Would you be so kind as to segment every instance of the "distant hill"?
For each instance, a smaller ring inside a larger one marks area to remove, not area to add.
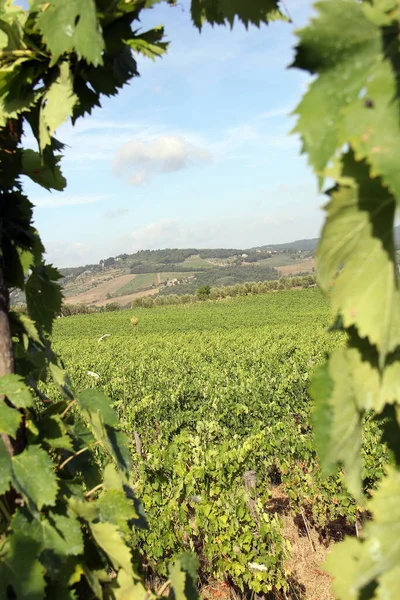
[[[95,264],[61,269],[63,291],[66,302],[101,306],[110,302],[116,302],[123,306],[129,305],[135,297],[160,294],[177,294],[194,293],[200,286],[207,285],[217,287],[276,279],[282,276],[292,276],[313,273],[316,267],[314,254],[318,243],[318,237],[279,244],[258,246],[249,249],[227,248],[205,249],[188,248],[184,249],[170,248],[155,250],[144,250],[131,254],[124,253],[114,257],[108,257]],[[26,299],[17,289],[11,296],[11,301],[14,305]],[[400,225],[394,229],[396,246],[400,250]]]
[[[314,238],[310,239],[305,239],[287,243],[275,245],[261,246],[260,249],[283,250],[290,250],[309,251],[313,251],[317,246],[319,238]]]

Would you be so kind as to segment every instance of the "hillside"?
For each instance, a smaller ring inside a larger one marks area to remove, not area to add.
[[[102,306],[110,302],[116,302],[121,306],[127,306],[137,297],[160,294],[179,294],[194,293],[200,286],[207,285],[219,287],[252,281],[264,281],[285,276],[308,274],[315,271],[315,263],[314,252],[318,243],[318,238],[311,238],[275,245],[267,245],[244,249],[233,248],[201,249],[192,248],[178,249],[143,250],[132,254],[122,254],[104,259],[97,264],[88,264],[83,266],[61,269],[63,290],[66,303],[76,304],[83,303],[94,306]],[[396,246],[400,249],[400,225],[394,229]],[[25,300],[21,295],[14,294],[11,298],[12,305]],[[400,250],[398,250],[398,261],[400,264]]]
[[[298,249],[276,249],[272,246],[248,249],[178,249],[146,250],[131,254],[123,254],[101,260],[98,264],[91,264],[74,268],[62,269],[65,303],[77,304],[83,302],[89,305],[101,306],[111,302],[116,302],[122,306],[129,305],[137,296],[174,293],[178,294],[193,293],[201,286],[206,285],[220,287],[253,281],[264,281],[278,278],[284,275],[304,274],[313,272],[315,263],[312,253]]]

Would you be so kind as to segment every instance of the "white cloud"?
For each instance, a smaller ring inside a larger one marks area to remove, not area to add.
[[[140,185],[156,174],[175,172],[195,166],[204,166],[212,163],[212,157],[210,151],[192,143],[181,137],[174,135],[156,136],[152,141],[133,140],[123,145],[118,152],[114,162],[114,172],[119,175],[127,175],[130,185]]]
[[[124,216],[129,213],[129,208],[125,207],[122,207],[117,209],[108,211],[102,216],[106,219],[113,219],[118,218]]]
[[[74,242],[63,240],[45,242],[46,254],[46,261],[53,264],[59,268],[75,266],[80,266],[98,261],[94,259],[95,254],[92,247],[86,243],[78,242]]]
[[[69,195],[62,193],[59,194],[53,193],[45,197],[33,198],[32,202],[36,208],[55,208],[63,206],[69,206],[93,203],[109,199],[109,197],[105,195]]]

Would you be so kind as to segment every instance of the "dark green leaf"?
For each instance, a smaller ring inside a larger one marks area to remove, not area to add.
[[[103,421],[105,425],[113,426],[117,426],[119,423],[116,413],[110,404],[110,400],[100,391],[96,389],[88,389],[79,394],[77,400],[79,405],[83,410],[87,412],[101,415]]]
[[[200,29],[205,22],[221,25],[228,23],[233,26],[235,18],[239,20],[247,27],[251,24],[259,26],[270,21],[284,18],[279,9],[279,4],[278,0],[252,0],[251,2],[247,0],[192,0],[191,5],[191,13],[194,24]]]
[[[22,174],[26,175],[32,179],[36,183],[48,190],[54,189],[60,191],[62,191],[66,186],[66,181],[62,174],[59,166],[57,165],[51,167],[43,161],[43,159],[39,153],[29,149],[25,149],[23,152],[22,167]]]
[[[61,288],[57,282],[61,276],[57,270],[50,265],[41,264],[32,268],[32,272],[26,283],[26,295],[28,310],[30,317],[48,333],[51,333],[53,322],[56,316],[60,312],[62,297]]]
[[[17,455],[12,458],[14,478],[13,483],[17,490],[21,493],[28,503],[31,511],[35,512],[45,506],[51,506],[55,504],[58,487],[57,480],[54,470],[54,466],[47,452],[38,446],[28,446],[22,453]]]
[[[0,566],[1,598],[5,600],[10,598],[14,598],[26,600],[43,600],[45,596],[45,586],[44,569],[38,559],[39,543],[28,536],[22,530],[15,530],[7,539],[0,551]]]
[[[132,50],[154,60],[166,53],[169,44],[162,41],[164,37],[164,28],[161,26],[140,34],[139,35],[136,31],[134,36],[126,40],[126,42]]]
[[[25,408],[33,406],[33,398],[29,389],[19,375],[11,374],[0,377],[0,395],[4,395],[18,408]]]
[[[38,11],[37,24],[43,35],[43,39],[51,52],[53,65],[64,54],[74,51],[88,62],[96,66],[102,63],[102,52],[104,48],[104,44],[101,29],[97,20],[96,7],[94,0],[55,0],[37,0],[30,11]],[[53,26],[57,22],[57,27]]]
[[[3,441],[0,436],[0,496],[9,490],[12,477],[12,467],[11,458],[5,446]]]
[[[32,539],[38,542],[41,550],[52,550],[63,558],[69,555],[77,555],[83,553],[83,540],[80,523],[73,512],[70,510],[65,514],[59,514],[50,510],[45,516],[36,518],[32,517],[29,513],[24,514],[20,511],[12,521],[13,530],[18,529],[22,531]]]
[[[15,408],[9,407],[4,400],[0,400],[0,433],[4,433],[14,438],[16,437],[16,434],[21,422],[22,414]]]

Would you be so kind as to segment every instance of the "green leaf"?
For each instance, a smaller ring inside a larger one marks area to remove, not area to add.
[[[12,467],[11,458],[5,446],[3,441],[0,436],[0,496],[9,490],[12,477]]]
[[[319,76],[312,84],[295,111],[299,116],[294,132],[300,133],[303,144],[303,152],[307,153],[311,164],[320,175],[334,154],[344,144],[340,134],[340,128],[343,118],[343,109],[357,98],[371,73],[383,58],[381,51],[381,32],[379,27],[368,19],[364,10],[364,4],[343,0],[327,0],[316,4],[318,17],[313,19],[310,25],[299,32],[300,42],[296,49],[296,57],[292,66],[306,70]]]
[[[79,522],[72,510],[70,510],[65,514],[60,514],[51,510],[42,518],[35,518],[28,514],[23,514],[21,511],[17,513],[12,522],[12,528],[22,530],[29,538],[38,542],[41,550],[52,550],[59,556],[63,557],[71,555],[75,556],[82,553],[84,549],[81,527]]]
[[[60,167],[56,165],[52,167],[43,162],[43,158],[39,153],[29,149],[24,149],[22,157],[22,174],[27,176],[35,182],[48,190],[54,189],[58,191],[64,190],[66,186],[66,181],[62,174]],[[62,159],[59,156],[57,163]]]
[[[40,345],[43,346],[43,344],[36,326],[35,322],[23,313],[12,312],[11,315],[12,321],[18,324],[28,336],[31,340]]]
[[[43,600],[45,597],[45,589],[46,583],[44,577],[44,569],[38,559],[39,543],[25,535],[23,531],[17,530],[8,536],[5,543],[0,549],[0,563],[1,599],[16,598],[26,600]]]
[[[66,53],[76,52],[79,58],[84,58],[87,62],[97,66],[102,64],[102,53],[104,49],[104,43],[100,26],[97,19],[96,8],[94,0],[54,0],[36,0],[30,12],[38,10],[37,25],[42,33],[44,40],[52,55],[52,64],[56,63],[61,56]],[[57,27],[53,26],[57,22]]]
[[[180,561],[176,560],[173,564],[168,566],[169,576],[170,581],[171,579],[171,584],[174,594],[175,600],[186,600],[185,591],[186,573],[181,567]]]
[[[273,20],[280,19],[287,20],[280,11],[278,0],[253,0],[250,2],[247,0],[192,0],[191,5],[191,11],[192,19],[196,27],[201,28],[205,21],[212,25],[216,24],[221,25],[228,23],[233,26],[235,17],[247,27],[251,24],[258,26]]]
[[[104,393],[96,389],[88,389],[79,394],[77,399],[79,406],[85,411],[89,413],[95,413],[100,414],[105,425],[114,426],[118,426],[119,424],[118,418],[116,413],[110,404],[110,401]]]
[[[187,600],[197,600],[199,596],[197,589],[197,583],[199,564],[199,560],[197,555],[191,552],[184,552],[178,556],[177,562],[179,562],[180,568],[184,572],[186,576],[185,580],[184,595]]]
[[[365,92],[362,98],[357,98],[346,109],[343,114],[344,119],[342,141],[350,143],[358,160],[366,159],[371,166],[371,176],[381,176],[383,182],[398,199],[400,198],[400,175],[397,158],[400,154],[400,141],[398,136],[392,133],[398,128],[400,110],[399,97],[397,93],[397,78],[399,74],[394,72],[391,63],[387,60],[381,63],[373,72],[366,83]]]
[[[58,489],[57,479],[54,470],[54,465],[47,452],[38,446],[28,446],[22,453],[17,455],[12,458],[13,470],[13,483],[17,489],[27,501],[31,511],[35,512],[45,506],[51,506],[55,504],[56,497]]]
[[[16,408],[25,408],[33,406],[33,398],[29,389],[19,375],[11,374],[0,377],[0,395],[5,395],[12,403]]]
[[[344,464],[345,478],[350,492],[357,498],[361,498],[361,478],[362,408],[358,407],[356,394],[353,390],[352,372],[353,374],[354,363],[359,363],[359,355],[357,350],[353,349],[340,348],[333,353],[329,360],[329,371],[321,368],[317,373],[317,377],[313,382],[312,391],[316,404],[312,420],[317,433],[315,439],[322,466],[327,473],[333,473],[338,464]]]
[[[44,96],[41,104],[39,133],[40,141],[40,147],[42,151],[50,144],[54,133],[59,126],[66,121],[67,118],[73,114],[74,107],[78,100],[73,89],[73,81],[69,63],[65,61],[60,64],[58,77],[50,87]]]
[[[153,60],[161,56],[167,52],[169,43],[162,41],[164,37],[164,28],[160,26],[146,32],[139,34],[135,33],[133,37],[126,40],[126,44],[135,52],[143,55]]]
[[[132,571],[131,554],[129,547],[125,543],[116,526],[110,523],[92,523],[90,526],[91,531],[96,542],[109,558],[115,569],[121,568],[129,573]]]
[[[49,265],[44,265],[43,263],[32,268],[32,271],[26,283],[25,289],[28,311],[31,318],[36,322],[38,326],[44,329],[47,333],[51,333],[53,321],[61,309],[62,295],[60,285],[56,283],[61,276],[56,268]]]
[[[117,582],[119,587],[114,591],[116,600],[125,600],[129,598],[129,600],[145,600],[149,595],[148,591],[144,588],[143,584],[134,577],[129,573],[122,569],[118,572]]]
[[[376,345],[379,351],[381,364],[385,356],[400,344],[400,302],[394,253],[393,228],[395,209],[395,201],[393,197],[377,178],[371,180],[367,163],[356,163],[353,156],[350,152],[343,159],[339,186],[330,191],[331,199],[326,208],[327,216],[321,240],[317,250],[318,272],[318,282],[323,290],[330,293],[333,313],[341,314],[345,328],[355,325],[361,337],[367,337],[371,343]]]
[[[96,505],[99,510],[99,516],[101,521],[111,523],[117,526],[120,531],[126,535],[129,535],[131,528],[130,524],[131,524],[140,517],[139,516],[136,511],[133,501],[128,498],[122,490],[111,489],[104,492],[96,502]]]
[[[22,414],[15,408],[10,407],[6,404],[4,400],[0,400],[0,433],[4,433],[14,438],[15,438],[22,419]]]
[[[73,451],[72,441],[67,431],[67,428],[60,415],[47,415],[40,419],[40,433],[42,442],[53,448]]]
[[[373,597],[380,600],[398,597],[398,582],[400,558],[400,547],[398,541],[400,537],[400,505],[398,501],[400,494],[400,474],[395,468],[390,468],[387,475],[383,480],[367,507],[373,513],[373,520],[366,523],[363,537],[363,541],[348,539],[344,542],[335,546],[330,553],[326,565],[327,571],[335,578],[333,588],[338,598],[342,600],[351,600],[363,597],[360,593],[374,583],[378,586]]]

